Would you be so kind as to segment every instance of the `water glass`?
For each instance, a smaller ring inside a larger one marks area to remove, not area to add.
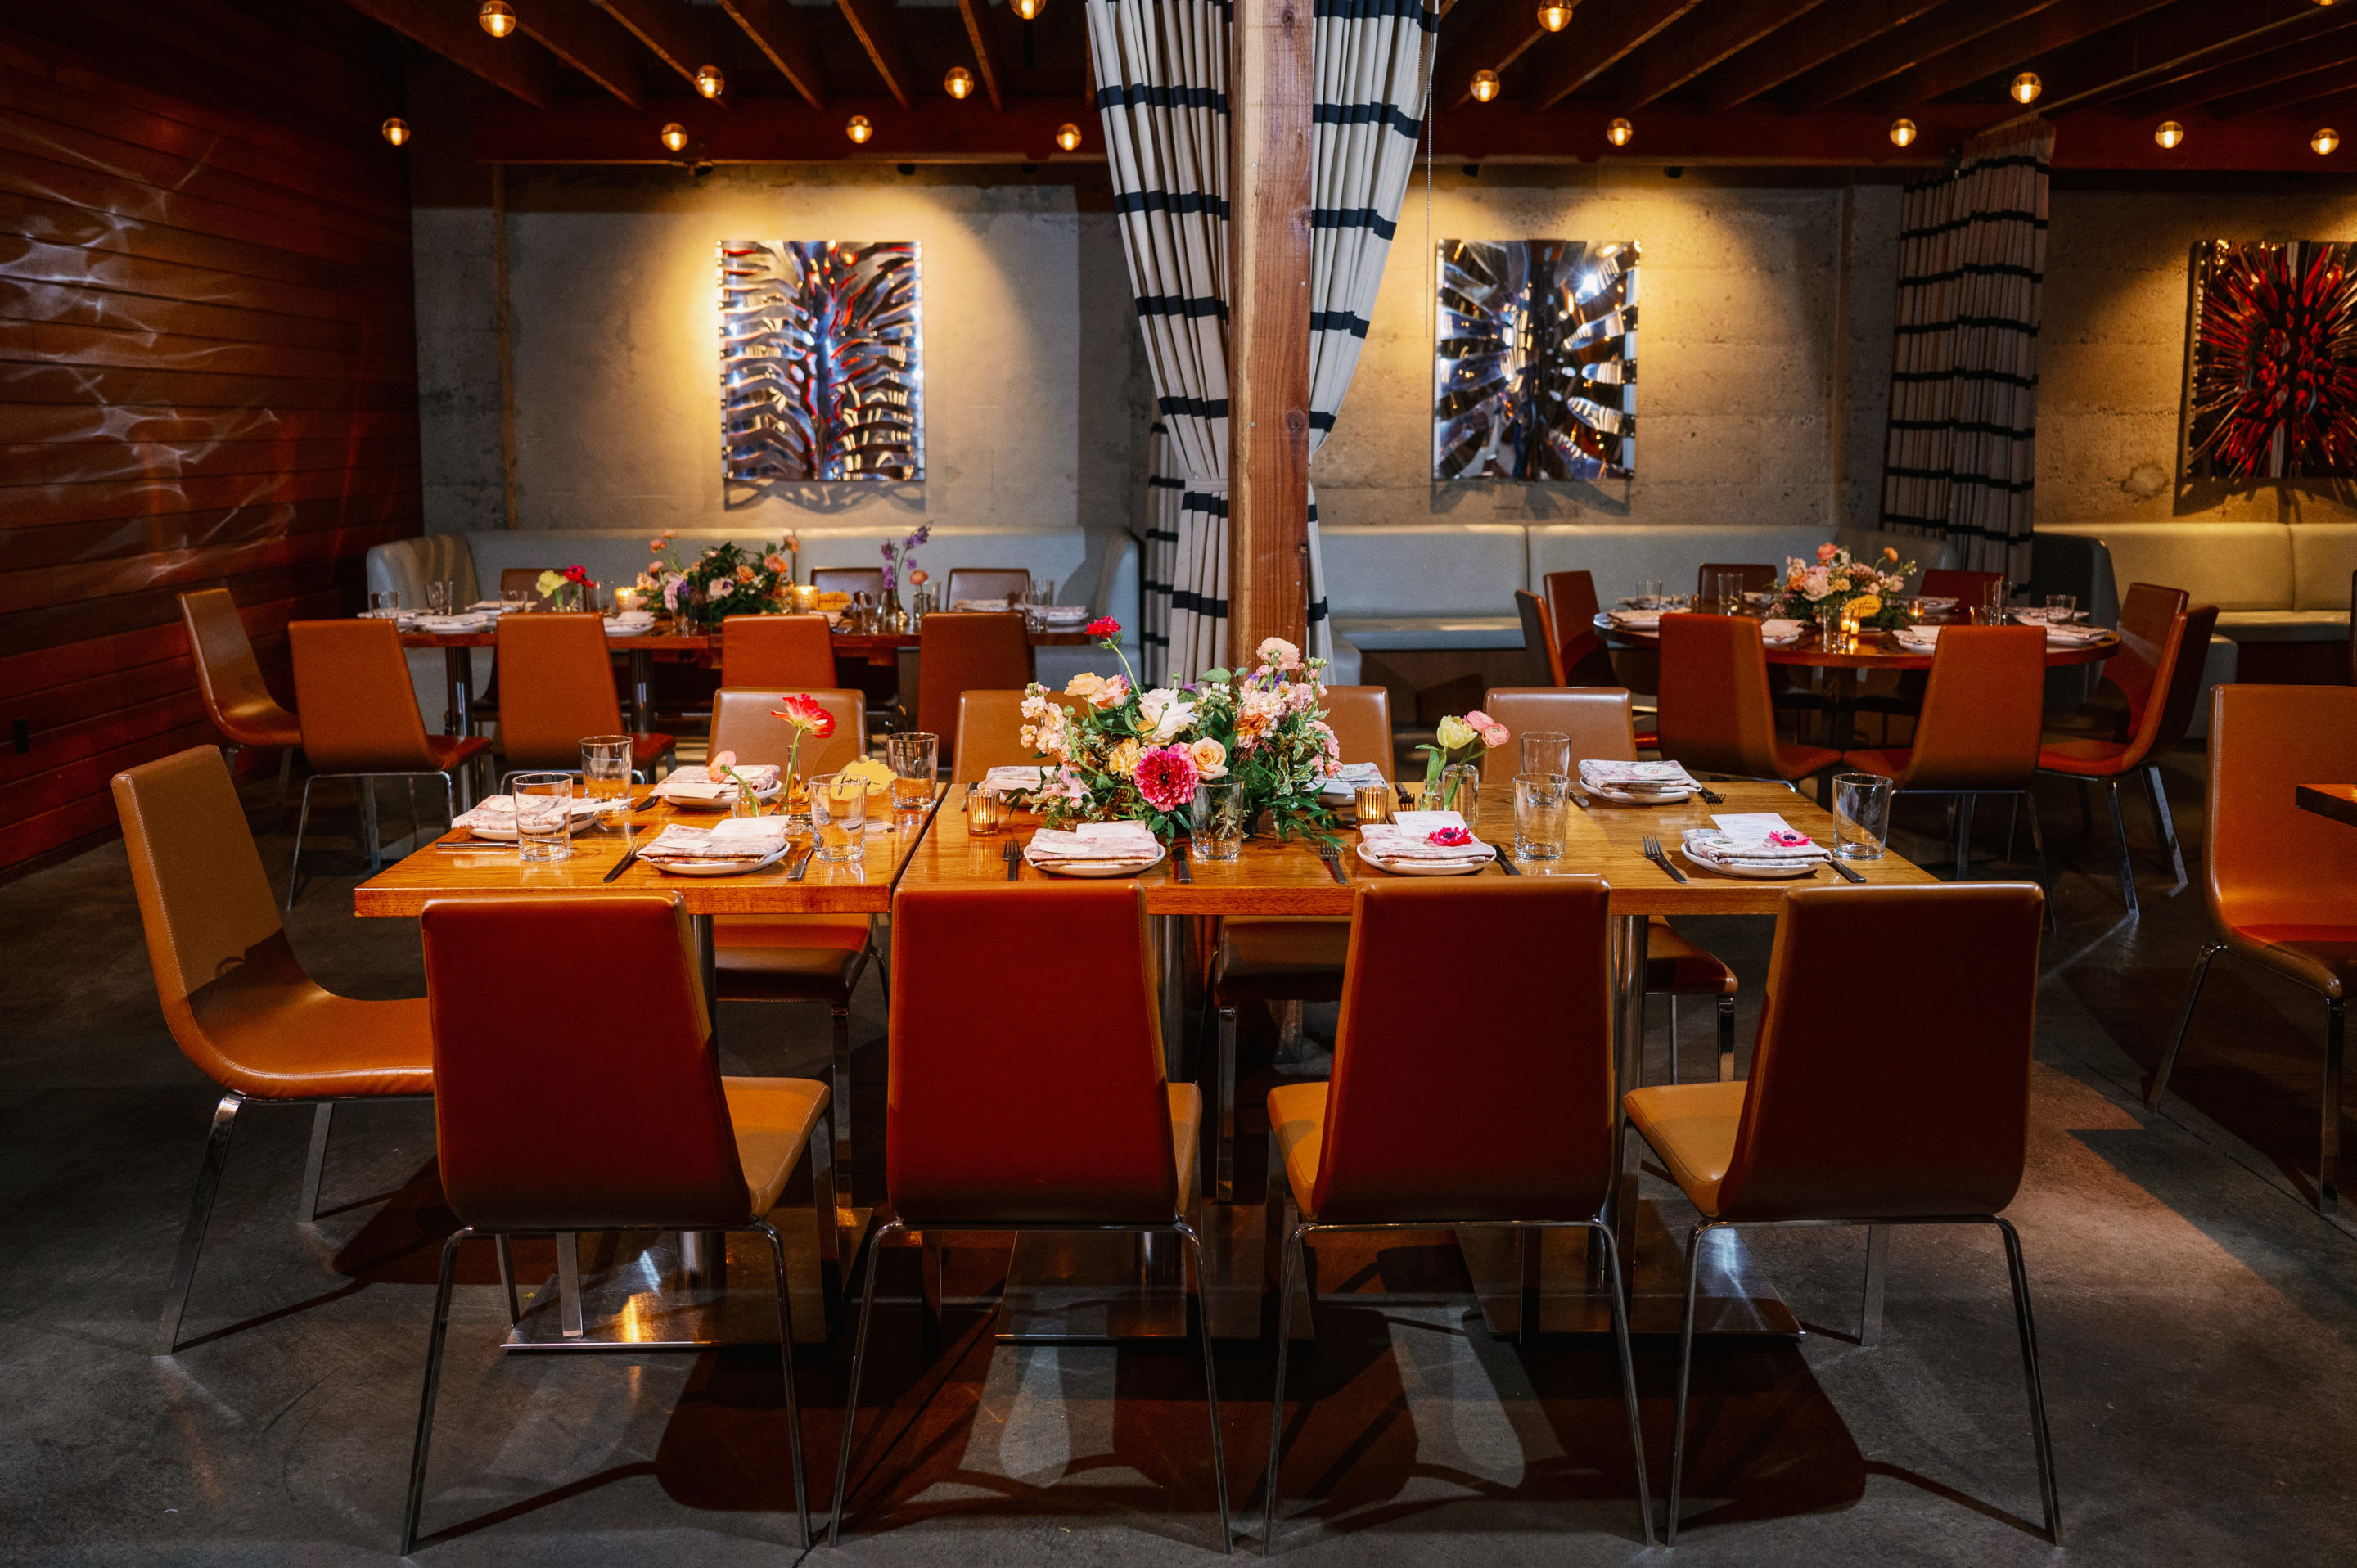
[[[1743,575],[1738,572],[1721,572],[1711,575],[1710,593],[1718,613],[1731,615],[1738,613],[1742,608]]]
[[[1517,858],[1537,861],[1559,859],[1565,853],[1569,809],[1568,778],[1561,773],[1519,774],[1514,780],[1515,809],[1514,852]]]
[[[1191,806],[1189,826],[1196,858],[1204,861],[1232,861],[1240,858],[1244,832],[1245,797],[1234,780],[1220,780],[1198,784]]]
[[[379,618],[396,618],[402,607],[402,596],[396,589],[370,593],[370,616]]]
[[[2006,622],[2006,590],[2002,580],[1985,585],[1977,623],[1983,625],[2000,625]]]
[[[976,783],[969,785],[966,797],[966,810],[969,834],[975,837],[991,836],[998,832],[1007,821],[1010,810],[1007,801],[986,784]]]
[[[1519,775],[1568,775],[1572,772],[1571,740],[1568,735],[1555,732],[1528,732],[1522,736]]]
[[[427,582],[425,586],[425,606],[432,614],[440,615],[448,613],[451,607],[449,601],[452,585],[447,580]]]
[[[1424,810],[1457,811],[1469,826],[1478,822],[1479,764],[1460,763],[1445,768],[1437,786],[1426,788],[1418,803]]]
[[[532,609],[536,600],[536,595],[528,587],[502,587],[500,596],[505,610],[509,612],[523,612]]]
[[[583,738],[580,743],[583,796],[598,803],[595,818],[601,826],[619,829],[627,818],[632,745],[630,736],[602,736]]]
[[[1822,650],[1831,652],[1843,651],[1846,640],[1841,628],[1846,607],[1838,604],[1827,604],[1816,612],[1819,634],[1819,645]]]
[[[837,773],[812,779],[809,794],[817,859],[829,862],[849,862],[864,855],[866,793],[866,780]]]
[[[939,736],[925,732],[900,732],[886,736],[887,763],[893,774],[892,799],[897,820],[920,813],[931,803],[938,769]]]
[[[2067,624],[2075,618],[2076,596],[2070,594],[2050,594],[2045,596],[2046,618],[2050,624]]]
[[[1378,782],[1371,784],[1361,784],[1355,788],[1355,818],[1359,825],[1382,824],[1391,822],[1394,797],[1392,789],[1387,783]]]
[[[525,862],[554,862],[569,858],[574,785],[572,775],[554,772],[529,772],[517,774],[511,781],[520,859]]]
[[[1846,859],[1869,860],[1881,858],[1886,851],[1894,780],[1877,775],[1851,773],[1835,775],[1833,780],[1833,801],[1837,837],[1834,853]]]
[[[1660,580],[1640,579],[1637,584],[1636,600],[1637,607],[1645,608],[1658,607],[1663,596],[1663,582]]]

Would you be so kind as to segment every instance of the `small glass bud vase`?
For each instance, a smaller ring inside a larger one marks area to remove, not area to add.
[[[814,832],[807,776],[796,776],[790,770],[781,774],[777,813],[784,822],[790,834],[803,834]]]
[[[1844,607],[1835,604],[1828,604],[1819,608],[1816,617],[1819,631],[1820,647],[1826,651],[1838,651],[1845,646],[1844,628]]]
[[[1437,783],[1427,788],[1418,803],[1421,810],[1457,811],[1470,826],[1478,818],[1479,764],[1467,762],[1452,764],[1445,768]]]

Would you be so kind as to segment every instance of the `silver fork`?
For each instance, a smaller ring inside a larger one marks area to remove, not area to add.
[[[1657,836],[1649,835],[1643,840],[1642,852],[1645,856],[1671,876],[1674,880],[1682,885],[1687,883],[1689,879],[1666,857]]]

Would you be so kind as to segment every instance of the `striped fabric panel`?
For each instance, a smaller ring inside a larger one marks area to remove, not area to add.
[[[1954,542],[1960,567],[2001,572],[2017,584],[2029,576],[2033,501],[2037,364],[2053,127],[2039,120],[1998,144],[1968,144],[1958,169],[1909,187],[1902,202],[1896,330],[1880,526],[1883,530]]]
[[[1156,420],[1150,436],[1148,529],[1143,550],[1139,643],[1142,672],[1150,684],[1161,684],[1167,670],[1180,506],[1187,483],[1164,423]]]

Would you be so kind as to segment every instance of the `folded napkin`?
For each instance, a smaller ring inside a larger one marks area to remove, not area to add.
[[[1615,609],[1609,613],[1609,619],[1614,626],[1634,628],[1657,627],[1663,611],[1651,609]]]
[[[1635,762],[1583,758],[1578,764],[1579,779],[1584,787],[1656,790],[1696,788],[1698,782],[1676,761]]]
[[[515,832],[515,798],[501,794],[486,797],[473,807],[453,819],[453,826],[471,829],[482,827],[502,832]],[[571,799],[570,811],[576,822],[595,818],[603,801],[577,795]]]
[[[1798,640],[1803,630],[1803,623],[1796,619],[1780,618],[1764,619],[1761,624],[1760,633],[1764,642],[1771,644],[1793,642]]]
[[[2103,640],[2111,635],[2106,629],[2099,627],[2050,625],[2045,627],[2047,643],[2049,647],[2064,647],[2085,646]]]
[[[1797,845],[1780,844],[1763,836],[1698,828],[1684,830],[1683,846],[1698,858],[1729,865],[1787,865],[1814,862],[1826,858],[1826,850],[1813,842]]]
[[[1361,844],[1378,859],[1459,864],[1492,859],[1494,851],[1479,838],[1460,845],[1434,844],[1428,835],[1440,829],[1467,827],[1460,813],[1454,811],[1402,811],[1388,824],[1363,824],[1360,829]]]
[[[789,833],[783,818],[772,817],[726,819],[707,829],[672,822],[640,850],[641,859],[726,859],[758,858],[775,852],[784,843]]]
[[[1009,607],[1009,601],[1002,597],[992,599],[961,599],[954,601],[951,607],[954,612],[1006,612]]]
[[[1149,861],[1160,855],[1163,847],[1145,823],[1125,822],[1104,823],[1082,823],[1070,832],[1044,828],[1033,834],[1026,852],[1033,861]]]
[[[1026,793],[1037,790],[1041,783],[1043,769],[1036,766],[997,766],[987,768],[983,783],[995,793]]]
[[[1384,784],[1386,779],[1380,765],[1369,761],[1344,765],[1320,781],[1320,792],[1351,796],[1360,786]]]
[[[705,802],[735,799],[737,788],[732,779],[713,780],[697,772],[683,770],[671,773],[657,786],[656,793],[672,799]],[[765,792],[778,782],[780,769],[773,765],[744,765],[735,770],[759,792]]]
[[[651,630],[655,618],[651,612],[634,611],[605,618],[603,623],[605,630],[611,635],[643,635]]]
[[[1901,645],[1920,650],[1929,650],[1934,648],[1943,628],[1936,625],[1910,625],[1898,628],[1893,635]]]
[[[493,624],[495,618],[487,615],[471,614],[456,616],[422,616],[402,621],[402,628],[439,635],[465,634],[488,630]]]
[[[1049,622],[1083,621],[1093,618],[1094,611],[1087,605],[1049,605],[1032,607],[1041,620]]]

